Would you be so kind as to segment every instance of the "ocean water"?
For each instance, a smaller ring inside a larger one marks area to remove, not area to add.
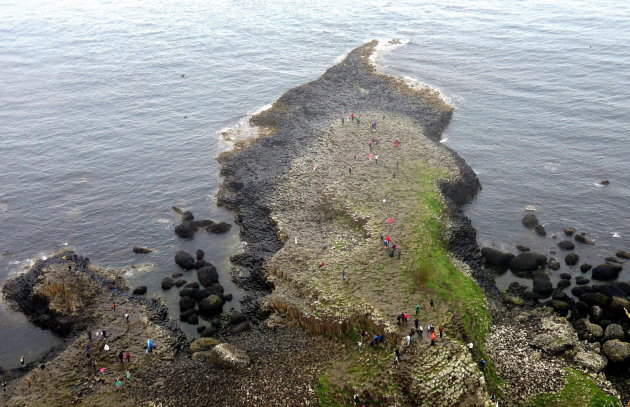
[[[593,263],[621,248],[630,250],[630,234],[626,206],[630,196],[629,146],[630,115],[630,3],[621,1],[530,1],[428,2],[407,0],[299,1],[256,2],[243,0],[185,1],[0,1],[0,281],[20,272],[32,259],[69,246],[103,267],[127,267],[130,285],[148,284],[150,295],[161,295],[172,305],[178,298],[175,290],[163,294],[158,282],[177,269],[172,260],[174,251],[203,249],[222,274],[221,281],[237,297],[231,306],[238,307],[239,294],[230,281],[228,256],[239,251],[238,230],[212,236],[200,231],[192,242],[179,239],[172,233],[177,220],[172,204],[192,210],[196,217],[233,221],[231,212],[216,207],[214,195],[220,182],[215,156],[229,146],[219,132],[242,121],[292,87],[315,78],[350,50],[372,38],[401,38],[406,44],[376,58],[383,71],[415,79],[437,88],[457,108],[443,141],[464,157],[480,177],[484,189],[466,210],[478,231],[480,243],[514,251],[517,242],[547,253],[555,241],[549,236],[543,240],[521,226],[522,206],[532,205],[551,234],[568,225],[587,232],[599,245],[578,249],[582,258]],[[15,367],[21,354],[34,359],[59,341],[50,334],[36,328],[4,305],[0,308],[0,367]],[[130,252],[136,244],[157,249],[144,257]],[[504,286],[514,279],[507,272],[498,281]],[[612,181],[608,187],[596,186],[602,178]]]

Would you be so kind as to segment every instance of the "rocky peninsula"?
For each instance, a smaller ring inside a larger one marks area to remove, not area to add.
[[[220,331],[189,344],[158,300],[130,293],[117,271],[100,269],[74,253],[61,253],[39,263],[26,274],[6,284],[4,296],[39,325],[66,336],[66,347],[41,364],[10,383],[5,402],[11,406],[146,406],[184,406],[193,402],[210,406],[346,406],[355,403],[394,406],[491,406],[497,397],[504,406],[564,406],[567,391],[579,405],[616,406],[619,398],[603,373],[593,346],[579,339],[568,320],[549,308],[510,305],[497,289],[477,246],[475,230],[460,209],[482,188],[472,169],[453,151],[439,142],[454,110],[437,92],[379,72],[372,61],[380,45],[376,40],[355,49],[316,80],[287,91],[270,108],[252,117],[250,123],[258,129],[259,137],[238,142],[234,149],[219,155],[224,182],[218,194],[218,203],[234,211],[246,249],[232,258],[234,279],[249,292],[242,309],[251,326],[244,332]],[[118,361],[120,351],[132,353],[132,362]],[[429,338],[428,324],[436,328],[435,346]],[[157,345],[152,353],[143,348],[149,338]],[[88,337],[86,333],[107,330],[106,337]],[[223,314],[219,324],[229,324],[234,315]],[[194,234],[187,223],[177,233]],[[423,335],[414,328],[425,327]]]

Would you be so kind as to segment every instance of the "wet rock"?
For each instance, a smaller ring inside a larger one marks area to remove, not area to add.
[[[606,341],[616,339],[623,339],[625,335],[623,328],[620,325],[616,324],[611,324],[606,327],[604,334],[604,340]]]
[[[188,297],[193,298],[196,292],[199,291],[197,288],[191,287],[184,287],[181,291],[180,289],[179,295],[182,297]]]
[[[179,301],[179,304],[180,312],[184,312],[195,308],[195,301],[190,297],[184,296],[186,297],[182,297]]]
[[[247,321],[245,321],[238,324],[237,324],[230,328],[231,333],[235,334],[239,333],[244,332],[250,329],[250,323]]]
[[[573,250],[575,247],[574,243],[570,241],[566,240],[560,242],[556,245],[562,250]]]
[[[630,283],[621,281],[617,282],[615,282],[614,285],[619,288],[628,296],[630,296]]]
[[[512,259],[509,263],[509,268],[514,271],[533,271],[546,265],[547,261],[547,257],[539,253],[531,252],[526,252],[520,254]]]
[[[515,281],[515,282],[510,283],[508,287],[508,292],[514,295],[518,295],[525,291],[528,287]]]
[[[592,287],[588,286],[581,286],[577,287],[574,287],[571,291],[574,296],[578,297],[583,294],[593,292],[593,291]]]
[[[141,254],[145,254],[153,252],[153,249],[144,247],[134,247],[133,250],[134,253]]]
[[[230,324],[235,325],[243,322],[247,320],[244,314],[243,314],[239,312],[233,312],[229,314],[229,318]]]
[[[481,254],[485,261],[485,264],[489,266],[498,266],[507,267],[511,259],[514,258],[514,255],[510,253],[506,253],[496,249],[488,247],[481,248]]]
[[[179,316],[179,320],[183,322],[187,321],[190,316],[196,314],[196,310],[192,309],[188,309],[188,310],[181,312]]]
[[[586,244],[595,245],[595,242],[592,240],[588,239],[582,234],[576,234],[574,238],[576,241],[582,243]]]
[[[561,273],[560,276],[561,279],[570,280],[571,278],[571,274],[567,273]]]
[[[222,343],[212,348],[208,361],[213,364],[224,367],[233,368],[244,368],[250,363],[250,359],[245,351],[242,350],[231,344],[226,343]]]
[[[173,278],[178,278],[183,276],[183,273],[181,272],[174,272],[176,273],[172,273],[171,276]]]
[[[610,184],[610,181],[608,180],[603,180],[598,183],[601,185],[602,185],[606,186]]]
[[[196,252],[196,259],[199,261],[204,259],[205,254],[202,249],[197,249]]]
[[[211,295],[199,301],[199,310],[201,314],[208,315],[213,315],[220,314],[222,311],[223,303],[222,299],[215,295]]]
[[[576,279],[576,284],[579,285],[585,285],[589,283],[590,281],[591,280],[582,276],[578,276]]]
[[[206,326],[201,325],[196,328],[197,332],[197,333],[201,334],[206,328]]]
[[[206,327],[201,334],[202,337],[210,337],[216,334],[218,331],[217,327],[211,325],[207,327]]]
[[[626,259],[630,259],[630,252],[627,252],[623,250],[620,250],[616,252],[616,256],[620,258]]]
[[[546,236],[547,234],[545,229],[543,225],[542,225],[539,224],[534,227],[534,230],[538,235],[542,236]]]
[[[221,325],[221,320],[218,318],[214,318],[210,321],[211,323],[211,325],[217,328],[219,328]]]
[[[207,351],[211,349],[220,343],[219,341],[213,338],[199,338],[192,342],[189,346],[189,352],[192,353],[203,351]]]
[[[592,323],[588,321],[585,321],[585,325],[588,335],[590,335],[589,339],[592,340],[600,340],[603,336],[604,331],[602,327],[596,324]]]
[[[538,294],[527,290],[521,294],[521,298],[527,302],[530,303],[538,303],[538,300],[542,297]]]
[[[198,270],[197,273],[199,283],[206,287],[218,282],[219,278],[218,273],[215,267],[209,264],[204,267]]]
[[[575,234],[576,230],[573,228],[565,228],[564,231],[565,235],[569,236],[573,236]]]
[[[601,285],[594,285],[593,287],[593,291],[601,293],[609,297],[617,296],[620,297],[625,297],[625,293],[617,286],[613,284],[605,284]]]
[[[208,265],[209,263],[204,260],[197,260],[194,264],[193,268],[197,270],[198,270]]]
[[[179,288],[180,287],[181,287],[186,284],[186,280],[182,279],[179,279],[174,282],[174,285]]]
[[[176,206],[172,206],[171,209],[178,214],[181,215],[184,213],[184,210]]]
[[[558,288],[554,290],[554,291],[552,294],[552,299],[554,300],[558,300],[566,302],[567,302],[571,299],[568,296],[562,289]]]
[[[542,272],[536,272],[533,276],[533,287],[532,291],[536,294],[540,295],[543,298],[547,298],[552,294],[553,290],[553,286],[549,277],[546,273]]]
[[[184,222],[189,222],[194,220],[194,216],[192,212],[190,211],[185,211],[181,213],[181,220]]]
[[[552,303],[552,307],[558,311],[565,313],[569,310],[570,306],[567,302],[559,300],[553,300]]]
[[[545,333],[535,336],[531,344],[534,347],[540,349],[545,353],[551,355],[556,355],[574,347],[575,343],[572,342],[563,337],[559,336],[549,333]]]
[[[560,263],[554,258],[549,258],[547,265],[547,267],[551,269],[552,270],[559,270],[561,267]]]
[[[186,321],[188,323],[192,325],[196,325],[199,323],[199,319],[197,314],[191,314]]]
[[[193,299],[198,302],[211,295],[209,291],[206,289],[202,289],[204,290],[197,290],[193,295]]]
[[[584,273],[589,271],[592,267],[592,265],[587,263],[585,263],[580,266],[580,271]]]
[[[531,229],[532,228],[539,224],[538,218],[537,218],[535,214],[531,213],[527,213],[522,219],[522,224],[526,227]]]
[[[169,277],[166,277],[162,280],[161,285],[162,289],[163,289],[167,290],[172,288],[175,284],[174,280],[173,279]]]
[[[597,266],[593,268],[592,274],[592,278],[596,280],[603,280],[607,281],[616,279],[623,268],[617,264],[613,264],[608,263],[602,264]]]
[[[174,230],[177,235],[182,238],[189,238],[187,239],[193,238],[195,233],[198,229],[197,223],[193,221],[183,222],[176,226]]]
[[[234,296],[230,293],[226,294],[225,293],[222,297],[225,303],[226,302],[232,301],[233,297]]]
[[[580,351],[575,354],[574,359],[575,363],[587,369],[597,373],[603,370],[606,366],[608,362],[606,358],[598,354],[593,352],[588,352]]]
[[[525,300],[517,296],[511,295],[504,295],[503,299],[504,303],[518,306],[522,306],[526,304]]]
[[[624,262],[616,257],[606,257],[605,260],[608,263],[612,263],[621,264]]]
[[[207,231],[213,233],[218,233],[216,234],[224,233],[230,230],[232,226],[231,224],[224,222],[219,222],[207,227],[206,228]]]
[[[576,265],[579,261],[579,256],[575,253],[570,253],[565,256],[565,264],[572,266]]]
[[[189,288],[198,289],[200,288],[200,284],[197,282],[190,282],[185,285],[185,288]]]
[[[207,291],[211,294],[209,295],[215,295],[221,298],[223,297],[224,289],[222,285],[218,283],[214,283],[209,287],[207,287]]]
[[[139,286],[135,288],[134,288],[132,292],[135,295],[145,295],[147,292],[147,286]]]
[[[624,317],[626,309],[630,312],[630,301],[626,298],[621,297],[617,296],[612,296],[609,307],[611,312],[619,316],[620,317]]]
[[[530,248],[526,246],[522,245],[517,245],[516,248],[521,252],[526,252],[530,251]]]
[[[194,260],[192,256],[188,253],[184,251],[177,251],[174,258],[176,264],[182,268],[186,270],[190,270],[193,269],[195,261]]]
[[[608,358],[610,362],[616,363],[623,362],[630,357],[630,343],[623,342],[617,339],[613,339],[615,340],[606,341],[603,346],[603,351],[604,355]]]
[[[593,305],[597,305],[601,307],[606,307],[609,301],[609,297],[601,293],[595,292],[583,294],[579,296],[580,301],[592,306]]]
[[[562,289],[564,289],[572,285],[570,281],[565,279],[561,279],[557,284],[557,288]]]

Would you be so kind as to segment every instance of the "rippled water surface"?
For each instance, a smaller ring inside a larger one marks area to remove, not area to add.
[[[151,1],[40,1],[0,2],[0,280],[20,271],[28,260],[68,245],[100,265],[128,267],[131,285],[142,283],[174,304],[176,291],[162,294],[158,282],[174,270],[173,251],[203,248],[222,273],[227,290],[234,290],[226,273],[229,255],[238,251],[238,230],[219,237],[199,233],[191,243],[177,239],[171,231],[178,220],[169,207],[179,205],[193,211],[197,217],[232,221],[232,214],[216,207],[213,197],[220,182],[215,156],[227,146],[216,133],[239,122],[290,88],[317,77],[349,50],[372,38],[400,38],[410,41],[378,60],[386,72],[415,78],[438,88],[457,107],[445,143],[459,152],[477,172],[485,189],[467,211],[478,230],[480,243],[511,249],[518,242],[546,252],[553,244],[551,237],[542,240],[520,226],[523,205],[533,205],[550,233],[568,225],[588,232],[599,244],[579,252],[592,262],[620,248],[630,249],[630,229],[626,207],[630,197],[629,153],[630,7],[627,2],[516,2],[498,1],[433,3],[414,1],[357,0],[353,2]],[[13,367],[22,353],[32,358],[46,351],[56,340],[3,307],[0,313],[0,367]],[[157,252],[142,257],[131,252],[133,245],[153,246]],[[612,181],[606,188],[595,185],[604,178]]]

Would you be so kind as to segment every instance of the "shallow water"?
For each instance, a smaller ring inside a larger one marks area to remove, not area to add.
[[[458,151],[479,174],[484,190],[468,209],[482,244],[511,249],[518,242],[546,252],[553,239],[540,239],[520,225],[523,205],[533,205],[550,233],[569,225],[590,233],[599,245],[580,249],[580,256],[594,261],[620,248],[630,249],[630,230],[624,209],[630,195],[626,137],[630,124],[627,85],[630,79],[630,6],[625,2],[450,2],[446,5],[414,1],[358,0],[348,4],[330,1],[305,2],[260,2],[219,0],[211,2],[70,1],[62,2],[25,0],[20,2],[0,2],[0,226],[0,280],[18,272],[25,261],[67,245],[102,266],[148,265],[130,269],[130,285],[147,283],[150,294],[164,295],[171,304],[178,298],[175,289],[165,295],[159,288],[160,279],[176,270],[172,260],[173,251],[203,249],[222,274],[222,283],[229,285],[227,256],[239,250],[237,230],[221,237],[199,232],[193,241],[178,240],[172,230],[178,220],[170,208],[174,204],[192,210],[198,218],[232,221],[232,213],[217,208],[213,197],[220,182],[215,156],[227,145],[217,133],[281,95],[287,89],[313,79],[351,49],[372,38],[403,38],[410,42],[377,60],[387,72],[415,78],[438,88],[457,107],[444,143]],[[56,338],[27,324],[23,317],[6,311],[0,312],[0,367],[15,366],[21,353],[33,357],[46,351]],[[152,255],[135,255],[130,251],[135,244],[156,248]],[[609,187],[595,186],[602,179],[611,179]]]

